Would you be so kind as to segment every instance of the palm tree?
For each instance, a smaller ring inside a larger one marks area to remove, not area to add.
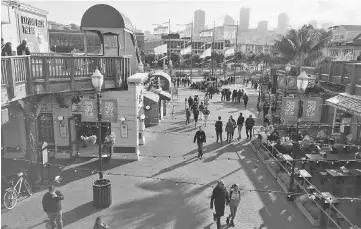
[[[321,49],[329,42],[332,36],[331,31],[328,32],[322,29],[316,29],[309,25],[305,25],[298,29],[293,29],[289,30],[285,36],[280,36],[279,39],[275,40],[275,44],[273,46],[273,52],[278,58],[279,62],[284,62],[292,64],[296,66],[298,71],[300,70],[301,66],[315,66],[319,64],[326,57],[323,54]]]

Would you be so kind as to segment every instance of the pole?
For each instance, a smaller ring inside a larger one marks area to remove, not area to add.
[[[103,170],[102,157],[101,150],[102,152],[101,139],[101,117],[100,100],[100,95],[101,91],[100,89],[97,93],[97,102],[98,120],[98,133],[99,155],[100,168],[99,177],[100,180],[103,179]]]
[[[169,44],[168,51],[168,59],[170,62],[171,59],[171,55],[170,57],[171,53],[170,47],[171,45],[170,32],[171,34],[170,29],[170,18],[169,20],[169,27],[168,40]]]
[[[238,63],[236,54],[235,56],[235,62],[234,77],[234,82],[235,84],[236,75],[237,63]],[[236,53],[238,49],[237,50],[238,46],[237,48],[238,44],[238,22],[237,20],[237,24],[236,37],[236,46],[235,55]]]
[[[214,46],[215,30],[215,20],[214,22],[213,33],[212,35],[213,39],[212,39],[211,58],[212,67],[211,71],[212,75],[212,79],[214,76],[214,59],[213,54],[214,50]],[[217,76],[216,78],[216,89],[217,87]]]
[[[193,42],[192,44],[193,40],[193,21],[190,23],[192,23],[191,32],[191,41],[190,39],[191,45],[191,51],[190,60],[191,58],[190,63],[190,80],[191,84],[193,82],[192,79],[192,71],[193,63],[192,59],[193,49]]]

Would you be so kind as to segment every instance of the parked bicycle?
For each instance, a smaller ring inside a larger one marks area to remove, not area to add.
[[[23,192],[25,192],[30,196],[32,195],[32,191],[31,187],[26,179],[26,171],[17,173],[15,177],[8,182],[11,186],[11,187],[5,190],[4,199],[4,206],[9,210],[14,208],[16,204],[18,199],[21,197]]]

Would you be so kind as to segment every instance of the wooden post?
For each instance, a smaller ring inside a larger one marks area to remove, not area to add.
[[[120,60],[121,56],[120,58],[119,56],[115,58],[114,61],[113,69],[114,75],[114,79],[115,87],[118,88],[120,86],[119,83],[118,66],[120,66]],[[117,49],[119,50],[119,48]],[[119,55],[119,51],[118,52]]]
[[[87,54],[87,38],[86,40],[87,31],[84,31],[84,52],[86,56]]]
[[[35,95],[34,94],[33,88],[33,84],[32,77],[33,79],[32,73],[31,56],[27,56],[26,59],[25,63],[26,67],[27,77],[27,96]]]
[[[75,90],[75,61],[74,57],[70,57],[70,90],[73,91]]]
[[[9,58],[7,69],[8,83],[9,100],[14,99],[16,95],[15,89],[16,91],[15,77],[14,66],[14,62],[13,58]]]
[[[49,64],[46,58],[44,56],[42,59],[42,71],[44,82],[44,86],[45,92],[49,92],[50,87],[50,83],[49,79],[50,75],[49,68]]]

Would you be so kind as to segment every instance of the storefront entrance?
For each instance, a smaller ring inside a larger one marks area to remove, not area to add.
[[[81,115],[73,115],[74,119],[76,139],[75,139],[77,143],[76,147],[80,157],[93,157],[98,155],[99,147],[99,134],[98,130],[97,123],[93,122],[82,122],[81,119]],[[103,143],[106,136],[111,134],[111,123],[106,122],[102,122],[101,125],[101,137],[100,142]],[[86,144],[81,138],[81,136],[87,137],[91,136],[94,135],[97,137],[96,144],[92,145]]]

